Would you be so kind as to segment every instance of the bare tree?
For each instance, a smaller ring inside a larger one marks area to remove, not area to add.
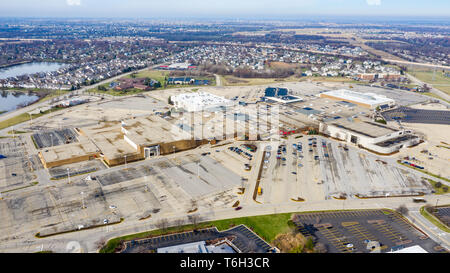
[[[189,222],[194,226],[194,230],[196,228],[201,219],[199,215],[200,214],[192,214],[194,215],[189,215],[188,218]]]
[[[402,215],[407,216],[409,212],[408,208],[403,204],[399,206],[396,210],[396,211]]]
[[[97,249],[101,249],[105,244],[106,243],[106,239],[103,237],[99,239],[96,243],[96,245]]]
[[[185,223],[185,219],[183,218],[179,218],[174,221],[175,226],[180,227],[184,225]]]
[[[162,218],[158,220],[155,224],[155,226],[159,229],[163,230],[164,232],[167,228],[169,223],[167,219],[166,218]]]

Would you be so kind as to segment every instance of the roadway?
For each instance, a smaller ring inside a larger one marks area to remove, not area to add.
[[[236,211],[232,208],[213,209],[207,208],[200,208],[198,213],[202,221],[206,221],[226,219],[238,217],[244,217],[277,213],[283,213],[307,211],[326,210],[355,209],[365,209],[386,208],[395,209],[402,205],[406,205],[410,212],[407,218],[412,222],[416,224],[426,232],[435,240],[439,242],[445,247],[450,248],[450,242],[448,234],[444,234],[430,223],[422,218],[416,213],[423,204],[413,203],[411,198],[401,198],[369,199],[350,199],[343,201],[333,199],[329,200],[315,201],[298,203],[290,201],[278,204],[258,204],[254,202],[246,205],[241,210]],[[32,234],[20,234],[13,239],[2,243],[2,248],[0,252],[34,252],[42,250],[50,250],[54,252],[68,252],[67,246],[71,242],[77,242],[81,247],[81,252],[98,252],[98,243],[100,239],[108,240],[119,236],[156,229],[155,225],[160,218],[149,219],[144,221],[126,219],[122,223],[115,225],[86,230],[40,239],[35,238]],[[424,197],[428,203],[434,204],[438,198],[441,203],[450,203],[450,196],[441,196],[432,195]],[[165,217],[168,221],[173,223],[177,219],[186,219],[186,215],[184,212]]]
[[[432,84],[428,83],[426,83],[407,73],[407,77],[415,84],[422,86],[425,84],[428,86],[432,87],[431,88],[430,92],[446,100],[446,101],[450,101],[450,95],[433,87]],[[442,103],[448,106],[450,106],[450,104],[447,102],[440,100],[441,102]],[[450,69],[448,66],[447,69]]]
[[[28,106],[11,111],[0,115],[0,122],[14,117],[24,113],[27,113],[36,109],[47,106],[51,104],[50,99],[45,101],[41,101]],[[70,93],[76,95],[81,95],[87,91],[94,88],[98,87],[98,86],[118,79],[133,73],[138,73],[150,69],[155,68],[163,64],[159,64],[138,70],[125,73],[109,78],[95,84],[83,87]],[[55,98],[56,100],[60,100],[69,94],[65,94]]]

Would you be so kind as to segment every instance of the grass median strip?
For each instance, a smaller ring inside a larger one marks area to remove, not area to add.
[[[450,232],[450,228],[445,225],[434,216],[429,213],[426,208],[426,206],[424,206],[420,208],[420,211],[421,215],[425,217],[425,218],[436,226],[440,229],[448,233]]]

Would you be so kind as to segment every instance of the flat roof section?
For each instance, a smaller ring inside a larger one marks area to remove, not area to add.
[[[97,153],[98,151],[97,147],[89,140],[85,140],[78,142],[59,146],[49,147],[41,150],[41,155],[43,159],[46,163],[68,160],[85,156],[90,156]]]
[[[398,130],[379,124],[366,121],[350,121],[343,119],[338,120],[340,121],[329,123],[331,125],[351,131],[355,133],[370,137],[375,138],[390,134],[398,131]]]
[[[340,90],[335,90],[321,93],[320,96],[324,96],[322,95],[333,97],[340,100],[347,100],[359,103],[368,105],[373,106],[384,104],[390,104],[395,103],[395,101],[382,95],[377,94],[373,93],[364,93],[352,91],[344,89],[338,89]]]

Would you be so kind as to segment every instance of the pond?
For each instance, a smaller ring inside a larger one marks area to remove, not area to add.
[[[39,96],[35,94],[27,92],[2,91],[0,91],[0,113],[11,111],[16,109],[19,107],[25,106],[39,100]]]
[[[41,62],[31,62],[33,63],[28,63],[16,65],[11,66],[3,68],[0,68],[0,79],[5,79],[9,77],[13,77],[22,75],[27,74],[32,74],[40,72],[46,72],[55,71],[64,66],[66,65],[61,63]]]

